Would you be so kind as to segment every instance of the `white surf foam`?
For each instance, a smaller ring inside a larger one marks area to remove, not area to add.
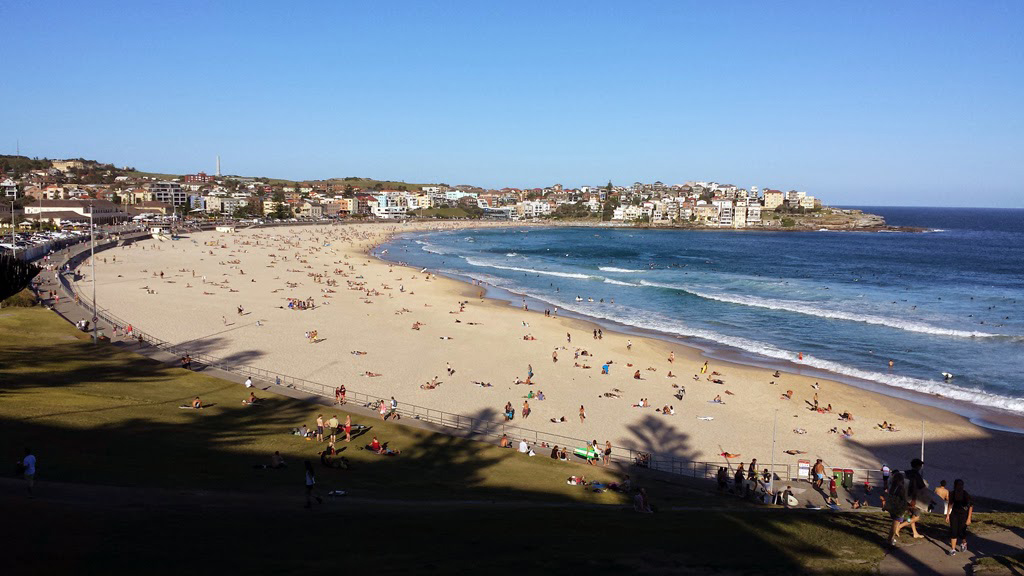
[[[754,296],[745,296],[704,292],[677,285],[641,281],[641,285],[679,290],[701,298],[740,305],[793,312],[813,316],[879,325],[912,332],[963,338],[982,338],[1005,337],[1004,335],[984,332],[949,329],[922,323],[879,316],[820,308],[805,302],[777,299],[767,299]]]
[[[960,387],[944,381],[928,380],[869,371],[805,354],[800,361],[797,353],[775,347],[769,344],[745,338],[720,334],[707,330],[691,328],[683,324],[653,315],[639,314],[620,315],[613,313],[601,313],[610,310],[606,307],[598,308],[577,306],[572,302],[559,302],[558,305],[567,310],[597,318],[602,318],[637,327],[680,336],[692,337],[729,346],[752,354],[798,363],[841,375],[916,392],[967,402],[978,405],[997,408],[1024,414],[1024,398],[1013,398]],[[539,299],[544,297],[532,296]]]
[[[532,274],[536,274],[554,276],[566,278],[585,279],[595,278],[596,279],[603,279],[603,277],[576,273],[563,272],[540,270],[511,266],[506,266],[485,262],[469,257],[465,257],[466,262],[474,266],[500,269],[516,271]]]
[[[621,273],[632,273],[643,272],[643,270],[635,269],[628,269],[613,267],[606,267],[602,266],[598,269],[602,271]]]
[[[615,280],[610,278],[604,278],[604,282],[607,283],[616,285],[629,286],[636,287],[641,285],[639,284]]]

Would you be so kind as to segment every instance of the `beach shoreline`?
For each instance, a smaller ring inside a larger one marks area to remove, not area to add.
[[[673,345],[693,348],[706,358],[728,363],[801,375],[837,382],[871,392],[943,410],[968,419],[972,424],[1002,432],[1024,435],[1024,415],[995,407],[963,402],[937,393],[925,393],[843,374],[789,360],[764,356],[740,350],[726,344],[689,336],[680,336],[654,329],[628,325],[609,319],[562,309],[561,316],[580,319],[595,328],[601,328],[617,335],[658,339]],[[555,308],[555,303],[509,289],[488,285],[486,297],[516,307],[516,300],[524,299]],[[383,238],[379,244],[367,249],[366,254],[382,261],[411,268],[415,266],[383,257],[378,253],[381,247],[395,241],[398,236],[412,233],[396,232]],[[475,286],[471,277],[456,273],[434,272],[440,275],[462,283],[471,288]],[[474,291],[468,290],[464,295],[471,295]],[[473,230],[472,225],[464,230]]]
[[[343,383],[351,389],[486,420],[501,421],[501,405],[510,402],[516,410],[515,426],[658,453],[684,460],[738,464],[718,456],[722,452],[738,452],[767,464],[773,450],[778,464],[816,458],[847,468],[876,470],[884,463],[901,468],[918,453],[921,435],[916,422],[927,422],[926,437],[933,472],[951,480],[957,473],[968,477],[987,462],[1010,463],[1010,479],[1020,478],[1021,456],[1012,448],[1020,435],[980,428],[961,415],[812,375],[783,373],[774,386],[771,370],[717,359],[689,343],[607,330],[599,340],[590,334],[606,326],[585,319],[525,312],[497,298],[479,298],[480,287],[460,280],[426,274],[376,257],[373,252],[392,235],[450,225],[376,225],[358,227],[318,226],[242,230],[235,234],[203,232],[175,242],[144,241],[136,248],[116,252],[118,262],[97,262],[99,283],[110,311],[169,342],[185,342],[200,352],[333,385]],[[320,292],[315,310],[292,311],[281,305],[285,297],[304,297],[321,287],[315,276],[339,281],[335,294]],[[983,486],[972,478],[983,494],[1006,500],[1019,500],[1016,491],[993,478]],[[814,393],[835,407],[830,415],[808,410]],[[326,337],[313,347],[301,335],[313,327]],[[874,430],[875,420],[899,423],[899,433]],[[512,379],[525,379],[528,365],[536,372],[534,386],[514,385]],[[548,396],[545,401],[523,400],[523,394],[540,389]],[[828,428],[855,427],[852,437],[828,433]],[[857,415],[854,422],[837,421],[836,414],[845,410]],[[774,413],[779,423],[777,447],[770,438]],[[444,381],[435,391],[420,388],[433,377]],[[528,421],[520,415],[525,401],[536,414]],[[675,415],[661,415],[655,408],[676,405]],[[706,360],[711,365],[707,375],[692,378]],[[610,375],[599,375],[601,363],[612,360]],[[650,398],[650,408],[632,408],[641,398]],[[581,362],[573,357],[573,349],[589,350]],[[685,387],[683,399],[674,400],[675,385]],[[586,405],[586,422],[576,417],[581,403]],[[792,401],[779,399],[786,389],[795,390]],[[715,394],[727,400],[722,404],[706,404]],[[725,385],[707,381],[717,371]],[[455,372],[441,378],[446,362]],[[478,228],[480,224],[467,222],[458,228]],[[198,284],[207,275],[217,283]],[[236,305],[247,311],[234,316]],[[409,330],[414,321],[423,328]]]

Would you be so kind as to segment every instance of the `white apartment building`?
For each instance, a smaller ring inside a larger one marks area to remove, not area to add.
[[[746,212],[746,226],[759,226],[761,223],[761,205],[753,201],[752,203],[748,204]]]
[[[185,206],[188,200],[187,193],[182,189],[181,185],[175,182],[159,181],[145,185],[150,196],[153,201],[161,202],[175,206]]]

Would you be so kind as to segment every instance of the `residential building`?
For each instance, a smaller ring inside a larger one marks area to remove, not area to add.
[[[774,210],[778,207],[783,205],[785,198],[784,194],[781,190],[766,189],[764,192],[764,210],[770,211]]]
[[[187,205],[188,198],[186,193],[177,182],[159,181],[145,185],[151,195],[151,200],[168,203],[174,206],[183,206]]]
[[[12,178],[7,178],[0,182],[0,193],[5,197],[11,198],[14,197],[16,198],[18,194],[18,185]]]
[[[320,219],[324,217],[324,210],[321,204],[308,201],[304,201],[299,206],[298,214],[303,218]]]
[[[39,201],[25,205],[24,212],[27,219],[39,219],[51,221],[58,225],[69,221],[76,222],[89,221],[89,213],[93,214],[94,222],[100,224],[106,224],[125,220],[129,217],[127,213],[121,211],[119,206],[111,202],[103,200],[39,200]]]

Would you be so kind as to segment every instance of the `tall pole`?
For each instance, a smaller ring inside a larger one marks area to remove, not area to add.
[[[12,252],[12,256],[16,256],[16,250],[15,227],[15,201],[12,200],[11,205],[11,236]]]
[[[94,345],[98,343],[98,336],[97,319],[98,321],[96,298],[96,285],[95,262],[95,239],[94,234],[93,205],[90,204],[90,249],[91,271],[93,287],[93,293],[92,297],[93,305],[93,337]]]
[[[777,416],[779,411],[776,408],[773,421],[773,436],[771,458],[771,463],[769,479],[769,492],[774,494],[774,462],[776,442]]]
[[[925,425],[922,419],[921,426],[921,438],[920,459],[923,463],[924,460],[924,443],[925,445],[924,433]]]

